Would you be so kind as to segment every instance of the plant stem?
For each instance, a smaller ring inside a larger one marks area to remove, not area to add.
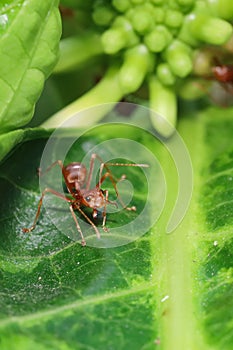
[[[89,31],[77,36],[70,37],[63,39],[60,43],[60,55],[59,60],[54,70],[54,73],[61,73],[72,70],[85,64],[92,58],[103,53],[103,48],[101,42],[100,37],[96,32]]]
[[[92,125],[104,117],[105,113],[112,107],[111,103],[116,103],[123,97],[123,93],[119,83],[118,77],[119,73],[119,67],[110,67],[106,74],[99,83],[85,94],[75,101],[52,116],[43,123],[42,122],[41,127],[48,128],[56,128],[65,122],[67,122],[65,126],[70,127],[74,127],[84,128]],[[99,106],[100,108],[93,110],[93,106]],[[71,119],[76,116],[78,117],[71,120]]]

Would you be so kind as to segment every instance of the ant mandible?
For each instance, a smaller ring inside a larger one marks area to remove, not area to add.
[[[108,190],[102,190],[101,186],[105,179],[109,178],[114,188],[117,197],[123,208],[129,211],[136,211],[136,206],[127,207],[122,200],[119,194],[116,186],[119,181],[123,180],[127,177],[123,174],[120,179],[116,180],[109,168],[109,166],[120,166],[143,167],[148,167],[148,164],[120,163],[104,163],[102,159],[96,154],[92,154],[90,162],[89,172],[83,163],[77,162],[73,162],[65,166],[60,159],[52,163],[50,167],[46,169],[44,173],[48,172],[52,168],[57,165],[61,168],[63,177],[69,194],[72,198],[69,197],[51,188],[45,188],[41,195],[34,221],[31,227],[27,228],[23,228],[23,232],[30,232],[35,228],[40,214],[42,204],[46,193],[51,193],[56,196],[69,203],[69,208],[76,225],[78,231],[81,237],[81,243],[83,247],[87,244],[76,216],[73,210],[78,210],[95,231],[97,238],[100,238],[100,233],[97,227],[81,208],[82,207],[88,207],[93,209],[92,215],[94,219],[97,218],[98,212],[101,208],[102,210],[103,219],[102,226],[104,231],[107,232],[106,223],[106,210],[107,204],[117,205],[108,199]],[[101,162],[99,173],[99,180],[95,187],[91,189],[90,187],[93,174],[94,164],[96,158]],[[106,173],[102,174],[105,168]],[[39,171],[39,175],[41,175],[41,171]]]

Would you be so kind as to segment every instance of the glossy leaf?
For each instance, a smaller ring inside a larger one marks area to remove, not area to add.
[[[40,1],[34,0],[25,1],[23,0],[13,0],[6,2],[0,1],[0,60],[1,64],[0,69],[0,127],[1,133],[10,131],[23,126],[29,122],[32,117],[36,101],[39,97],[43,87],[44,81],[51,72],[57,60],[58,46],[59,40],[61,33],[61,27],[57,0]]]
[[[50,132],[41,128],[29,128],[25,129],[20,129],[16,130],[0,135],[0,161],[2,161],[5,157],[9,156],[9,153],[15,148],[23,142],[29,140],[36,139],[39,137],[45,138],[49,136]]]
[[[39,197],[36,169],[40,162],[45,140],[36,140],[24,143],[0,168],[1,206],[1,242],[0,246],[1,288],[1,349],[84,349],[175,349],[232,350],[232,280],[232,237],[233,219],[232,204],[233,174],[232,170],[233,158],[232,136],[233,130],[233,110],[226,111],[210,109],[198,116],[190,116],[180,121],[179,130],[189,149],[192,159],[195,179],[192,202],[188,212],[180,226],[172,234],[164,234],[170,211],[174,204],[176,185],[176,169],[165,148],[152,137],[145,133],[131,132],[126,134],[150,149],[159,160],[166,177],[168,187],[166,204],[162,216],[149,232],[130,244],[108,249],[81,246],[77,241],[70,240],[67,233],[59,232],[43,209],[37,228],[29,234],[22,233],[22,228],[33,220]],[[145,201],[146,191],[140,174],[135,181],[135,173],[127,168],[127,174],[135,185],[135,199],[139,206]],[[106,139],[106,133],[84,138],[75,154],[81,158],[87,146]],[[109,230],[117,223],[113,220],[128,220],[128,216],[108,215]],[[58,202],[54,199],[53,209],[56,213]],[[57,219],[62,219],[66,212]]]

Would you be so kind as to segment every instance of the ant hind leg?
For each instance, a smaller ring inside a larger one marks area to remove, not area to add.
[[[40,215],[42,205],[43,201],[44,198],[46,193],[51,193],[56,196],[68,202],[72,201],[70,199],[66,197],[62,194],[50,188],[45,188],[44,191],[43,191],[39,201],[37,210],[35,218],[33,224],[28,228],[22,228],[23,232],[27,233],[31,232],[35,228]]]

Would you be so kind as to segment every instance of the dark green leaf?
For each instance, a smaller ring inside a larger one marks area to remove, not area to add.
[[[88,247],[83,248],[78,242],[71,241],[66,234],[59,232],[44,211],[35,230],[28,234],[22,232],[22,228],[31,224],[36,211],[39,197],[38,188],[38,180],[36,169],[39,165],[45,141],[39,140],[25,143],[2,165],[1,172],[0,192],[5,199],[1,207],[1,222],[2,226],[0,255],[1,277],[1,292],[4,296],[1,300],[2,320],[10,320],[12,316],[26,320],[28,314],[36,320],[30,319],[30,340],[24,333],[26,323],[22,327],[17,321],[4,324],[1,340],[1,349],[9,348],[15,344],[22,344],[23,349],[32,346],[43,349],[70,349],[92,347],[97,349],[103,346],[109,348],[114,347],[119,336],[119,345],[122,349],[126,345],[135,347],[154,344],[154,312],[150,305],[154,305],[153,286],[151,279],[150,247],[148,237],[121,247],[108,249],[100,249]],[[146,185],[141,180],[140,169],[123,169],[135,186],[134,204],[137,204],[138,211],[146,198]],[[103,141],[107,136],[98,135],[82,139],[72,148],[67,157],[71,160],[79,160],[83,157],[85,147]],[[133,213],[120,212],[108,215],[108,227],[110,228],[127,221]],[[70,216],[69,210],[62,213],[58,210],[56,214],[61,222],[62,216]],[[136,140],[142,140],[142,135],[133,131]],[[120,176],[123,171],[116,168],[113,175]],[[51,331],[57,333],[57,339],[49,337]],[[40,345],[36,344],[38,334],[42,334]],[[51,202],[55,211],[57,202],[54,197]],[[13,332],[17,334],[17,338],[9,336]],[[106,337],[111,331],[116,335]],[[113,127],[111,133],[115,133],[117,127]],[[146,136],[145,140],[149,141],[152,137]],[[111,182],[105,185],[111,188]],[[37,319],[38,313],[40,320],[38,324]],[[94,232],[91,236],[96,240]],[[125,133],[119,131],[122,137]],[[65,332],[59,332],[63,327]],[[131,317],[125,318],[126,313]],[[79,320],[76,324],[77,316]]]
[[[114,134],[136,140],[152,151],[159,161],[166,176],[168,188],[166,206],[160,219],[150,231],[135,241],[119,247],[103,249],[88,246],[84,247],[68,238],[69,233],[57,230],[44,208],[36,229],[27,235],[21,229],[33,221],[39,198],[38,180],[36,170],[39,165],[45,141],[41,140],[30,141],[21,146],[0,168],[1,214],[1,235],[0,254],[1,282],[0,286],[1,298],[0,344],[2,350],[27,349],[127,349],[147,350],[159,347],[164,350],[198,349],[205,350],[231,350],[233,341],[232,320],[233,264],[232,253],[233,213],[232,209],[233,157],[232,137],[233,131],[233,110],[209,110],[201,115],[180,120],[179,130],[186,142],[191,154],[195,176],[193,197],[190,208],[182,223],[175,231],[168,235],[165,230],[171,207],[174,206],[175,192],[177,188],[176,169],[165,148],[152,137],[134,130],[114,128]],[[82,159],[87,148],[110,137],[106,129],[103,133],[97,128],[94,134],[84,136],[69,152],[67,161]],[[146,189],[142,175],[127,167],[127,174],[135,185],[134,199],[140,208],[146,200]],[[110,229],[118,222],[129,220],[129,215],[108,214],[108,225]],[[50,203],[58,221],[70,213],[57,208],[59,201],[53,197]],[[121,169],[116,168],[117,176],[121,174]],[[160,185],[155,177],[158,192]],[[152,208],[156,205],[156,196]]]

